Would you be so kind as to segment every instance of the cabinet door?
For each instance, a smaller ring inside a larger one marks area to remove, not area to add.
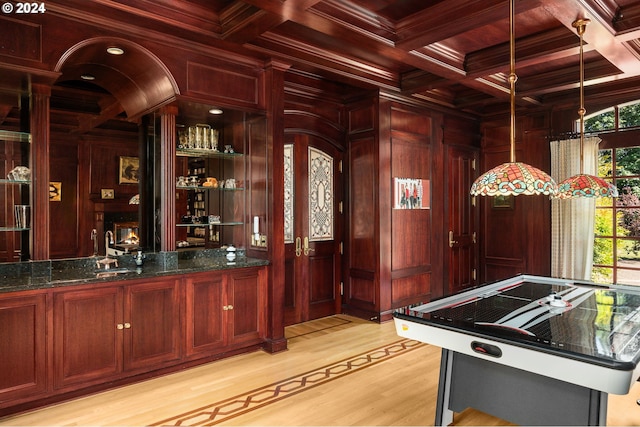
[[[84,386],[91,382],[110,376],[119,374],[122,370],[122,353],[123,331],[122,327],[123,311],[123,295],[121,285],[103,288],[73,291],[62,291],[54,295],[54,384],[56,388],[78,384]]]
[[[46,294],[39,294],[34,296],[0,298],[0,364],[2,371],[0,378],[0,402],[4,402],[34,395],[46,391],[46,352],[45,348],[46,330]]]
[[[203,274],[199,275],[193,275],[186,279],[186,339],[187,345],[186,350],[189,355],[202,352],[212,352],[224,346],[224,327],[225,323],[223,306],[225,305],[223,298],[224,283],[222,274]]]
[[[180,328],[180,299],[178,287],[179,280],[171,279],[153,282],[127,286],[125,307],[124,328],[125,344],[124,342],[125,370],[139,368],[152,369],[158,364],[180,358],[179,334]]]
[[[253,269],[233,271],[229,273],[228,281],[227,306],[233,306],[227,312],[230,317],[228,325],[229,344],[247,343],[253,341],[258,341],[263,338],[266,324],[266,289],[264,273],[264,269]]]

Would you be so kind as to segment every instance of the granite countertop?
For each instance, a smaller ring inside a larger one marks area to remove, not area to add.
[[[98,270],[96,266],[96,261],[105,257],[87,258],[70,261],[47,261],[28,269],[29,263],[21,263],[18,269],[0,269],[0,293],[51,288],[116,281],[151,278],[164,276],[181,275],[199,272],[264,266],[269,264],[268,260],[251,258],[241,255],[231,262],[224,256],[204,256],[186,257],[169,256],[168,260],[154,255],[148,257],[141,268],[136,266],[131,256],[118,256],[118,267]]]

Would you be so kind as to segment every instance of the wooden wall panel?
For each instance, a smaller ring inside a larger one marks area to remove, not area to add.
[[[430,264],[430,233],[431,229],[430,218],[431,213],[430,209],[410,210],[396,209],[392,209],[392,261],[391,265],[392,271],[413,266]],[[424,191],[428,198],[431,192],[431,155],[429,143],[429,139],[423,136],[419,138],[414,135],[400,134],[393,129],[392,134],[392,145],[391,178],[410,178],[423,179]],[[398,245],[409,248],[408,251],[402,251]],[[431,199],[422,201],[428,205]],[[391,193],[390,198],[395,197]]]
[[[253,75],[246,72],[239,72],[237,67],[234,71],[222,67],[210,66],[189,62],[187,65],[187,90],[196,94],[200,94],[222,99],[255,108],[257,108],[259,101],[259,75],[254,73]]]
[[[550,199],[546,196],[515,196],[513,209],[492,207],[492,198],[480,196],[481,216],[481,233],[479,237],[481,244],[481,282],[487,282],[503,279],[520,273],[543,275],[550,275],[550,249],[551,245],[550,220]],[[550,160],[548,119],[544,114],[519,119],[517,123],[516,144],[516,160],[530,164],[545,171],[550,172]],[[509,160],[509,129],[507,124],[484,123],[483,128],[483,152],[480,173]]]
[[[349,169],[351,173],[349,188],[351,213],[348,220],[350,233],[349,239],[350,257],[348,263],[351,269],[355,269],[367,271],[374,271],[377,265],[376,256],[377,236],[376,213],[377,199],[376,195],[377,187],[377,168],[375,158],[377,149],[373,137],[352,141],[349,152]]]
[[[0,27],[3,31],[2,42],[0,45],[0,55],[36,61],[41,60],[42,49],[42,29],[40,25],[19,21],[3,15],[0,19]]]
[[[356,309],[375,310],[377,292],[375,288],[375,283],[373,280],[369,280],[365,278],[351,276],[350,281],[350,290],[348,297],[352,307]]]
[[[91,173],[91,198],[100,199],[101,195],[101,189],[112,188],[115,190],[115,200],[122,199],[127,199],[138,192],[138,186],[134,184],[119,184],[118,177],[120,156],[137,157],[139,152],[137,138],[130,139],[132,140],[106,139],[92,144],[90,157]]]
[[[393,105],[391,109],[391,130],[399,132],[405,132],[429,138],[431,132],[431,118],[424,112],[419,112],[403,108],[397,105]]]
[[[431,287],[431,273],[425,273],[423,274],[417,274],[407,277],[393,280],[392,293],[392,302],[395,307],[420,302],[427,302]],[[416,301],[416,297],[422,295],[425,297],[423,301]]]
[[[394,209],[391,203],[391,236],[381,236],[381,238],[391,239],[391,285],[389,291],[389,307],[381,307],[382,312],[406,303],[422,300],[429,294],[432,242],[431,209]],[[425,187],[426,204],[430,204],[431,182],[431,165],[432,161],[431,144],[432,120],[427,111],[411,109],[391,102],[390,106],[391,166],[390,172],[391,178],[409,178],[422,179]],[[389,198],[393,200],[393,187]]]
[[[49,201],[50,221],[54,226],[50,228],[51,235],[50,242],[50,258],[67,258],[79,256],[79,230],[78,172],[78,148],[77,143],[66,141],[52,141],[50,147],[50,182],[59,182],[61,191],[59,201]]]
[[[431,261],[431,223],[430,210],[426,210],[411,209],[407,210],[401,209],[394,209],[392,212],[393,231],[391,235],[391,260],[392,272],[414,267],[429,268]]]
[[[443,143],[447,145],[458,145],[479,147],[480,143],[479,121],[448,115],[443,116]]]
[[[523,231],[522,216],[519,212],[523,209],[522,196],[514,198],[514,209],[492,207],[492,197],[479,197],[478,201],[482,208],[483,218],[480,235],[481,252],[482,256],[481,269],[481,282],[503,279],[512,276],[514,271],[521,272],[525,264],[526,254],[526,237]],[[479,174],[502,163],[509,161],[509,144],[508,127],[485,128],[485,152],[482,158]],[[522,157],[522,153],[519,149],[516,154],[516,158]],[[507,276],[495,276],[500,274],[507,274]]]
[[[355,134],[361,132],[370,131],[374,130],[377,119],[375,116],[375,110],[369,106],[362,106],[362,107],[353,109],[348,112],[348,130],[349,134]]]
[[[349,207],[350,211],[348,275],[346,283],[346,312],[380,321],[390,320],[393,309],[407,304],[431,300],[432,295],[442,295],[443,268],[442,264],[443,254],[439,243],[443,235],[444,201],[442,188],[444,184],[442,115],[416,103],[400,101],[397,97],[379,93],[377,99],[356,102],[348,107],[347,114],[350,134],[349,159],[350,182],[349,191]],[[424,179],[429,192],[428,203],[431,209],[393,210],[393,177]],[[434,279],[440,285],[435,293],[433,287]],[[457,138],[468,138],[466,129]],[[370,123],[370,117],[374,117],[374,122]]]

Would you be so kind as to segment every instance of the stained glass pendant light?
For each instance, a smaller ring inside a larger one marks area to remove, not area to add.
[[[583,36],[590,19],[577,19],[572,25],[576,28],[577,32],[580,37],[580,107],[578,111],[580,123],[580,174],[568,178],[561,182],[558,187],[558,192],[555,197],[562,199],[581,198],[612,197],[618,197],[618,192],[617,187],[610,183],[596,176],[583,173],[584,155],[583,157],[584,135],[584,116],[586,112],[584,105],[584,69]]]
[[[476,179],[472,185],[470,193],[472,196],[531,195],[540,194],[555,195],[557,191],[556,183],[550,176],[541,170],[527,164],[515,161],[515,83],[517,79],[515,72],[514,0],[510,0],[510,73],[509,77],[510,89],[510,162],[504,163],[486,172]]]

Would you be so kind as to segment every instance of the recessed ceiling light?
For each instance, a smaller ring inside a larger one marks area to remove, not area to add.
[[[124,50],[121,48],[111,46],[113,47],[108,47],[107,50],[108,53],[114,55],[120,55],[124,54]]]
[[[95,76],[94,76],[90,74],[82,74],[81,77],[81,79],[89,81],[91,81],[95,80]]]
[[[209,110],[210,115],[211,114],[218,115],[223,114],[223,110],[218,108],[213,108]]]

